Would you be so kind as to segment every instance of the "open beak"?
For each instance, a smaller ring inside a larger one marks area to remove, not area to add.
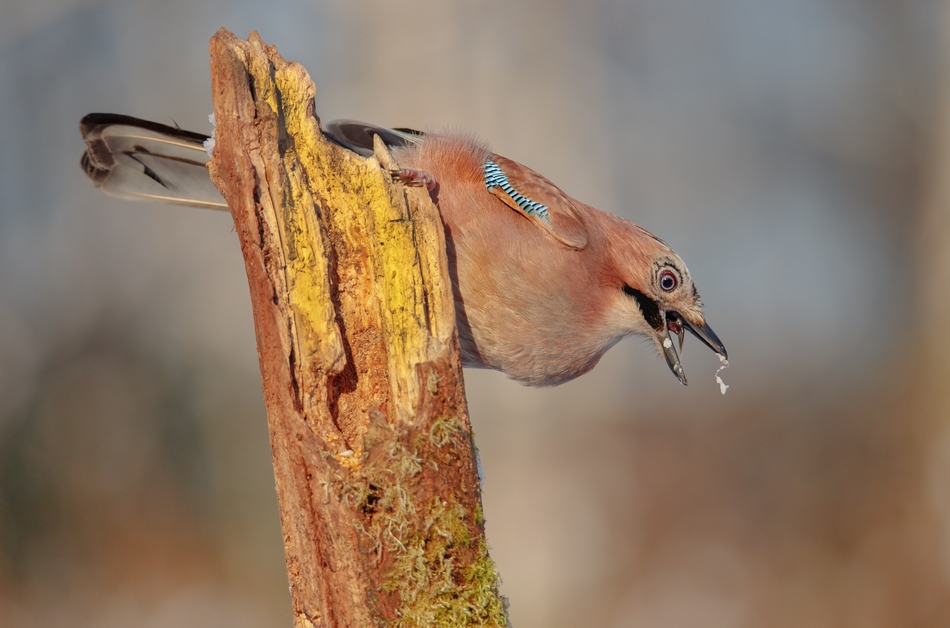
[[[680,355],[682,348],[686,329],[688,330],[722,358],[728,359],[726,349],[716,334],[708,325],[698,326],[694,325],[674,311],[669,311],[666,316],[666,324],[660,335],[660,340],[663,354],[672,372],[683,385],[688,385],[680,360]],[[672,333],[677,335],[679,341],[675,344],[670,335]]]
[[[662,352],[670,369],[677,378],[683,385],[687,385],[688,383],[680,361],[679,353],[676,345],[670,336],[671,328],[679,337],[681,349],[682,341],[682,328],[668,324],[672,321],[668,321],[668,323],[660,334]]]

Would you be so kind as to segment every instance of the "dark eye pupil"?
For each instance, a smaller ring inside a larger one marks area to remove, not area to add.
[[[664,274],[661,278],[661,288],[666,291],[670,291],[674,289],[677,283],[675,278],[670,274]]]

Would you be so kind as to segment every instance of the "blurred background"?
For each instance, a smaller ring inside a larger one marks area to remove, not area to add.
[[[716,357],[690,337],[683,361],[692,385],[682,388],[650,346],[632,339],[613,348],[594,372],[556,389],[527,389],[494,372],[466,372],[467,393],[486,477],[483,489],[489,536],[515,627],[943,627],[950,623],[950,4],[936,0],[481,0],[476,2],[303,0],[0,0],[0,625],[11,628],[61,624],[82,627],[291,626],[291,615],[246,280],[230,217],[223,213],[116,201],[96,191],[80,171],[79,118],[92,111],[125,113],[209,133],[210,95],[207,42],[220,25],[244,37],[252,30],[308,69],[317,86],[317,111],[324,120],[347,116],[386,125],[471,129],[500,153],[530,165],[585,202],[636,221],[668,241],[689,264],[713,325],[732,357],[724,397],[715,382]]]

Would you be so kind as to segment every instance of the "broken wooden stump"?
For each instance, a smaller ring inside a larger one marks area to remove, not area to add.
[[[438,211],[424,188],[407,188],[390,180],[391,156],[379,142],[375,157],[365,158],[325,140],[314,108],[315,87],[302,66],[285,60],[253,32],[245,42],[222,28],[210,43],[216,132],[211,174],[230,207],[243,252],[249,282],[296,628],[319,626],[506,626],[506,608],[498,592],[499,580],[485,540],[476,457],[464,394],[444,234]]]

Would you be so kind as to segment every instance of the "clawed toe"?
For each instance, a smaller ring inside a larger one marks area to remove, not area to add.
[[[394,180],[411,187],[424,187],[430,192],[434,190],[437,186],[437,181],[433,175],[425,171],[409,169],[390,169],[390,174]]]

